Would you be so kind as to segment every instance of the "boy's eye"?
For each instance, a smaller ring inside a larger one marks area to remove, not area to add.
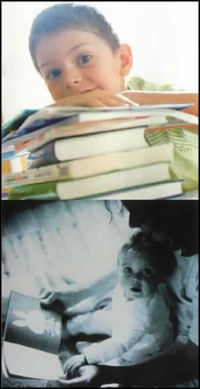
[[[154,270],[151,268],[147,268],[142,271],[142,276],[145,278],[149,278],[154,276],[155,274]]]
[[[57,79],[61,74],[61,70],[59,69],[54,69],[50,71],[47,76],[48,79]]]
[[[125,268],[124,266],[123,272],[126,274],[132,274],[132,268],[128,266],[126,266]]]
[[[83,65],[87,63],[88,63],[91,58],[91,56],[89,55],[81,55],[78,59],[78,61],[77,61],[79,65]]]

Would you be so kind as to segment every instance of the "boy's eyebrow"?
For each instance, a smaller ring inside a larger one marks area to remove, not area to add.
[[[75,50],[81,46],[83,45],[90,44],[90,42],[83,42],[73,47],[69,50],[67,54],[68,54]],[[56,61],[51,61],[43,63],[40,67],[39,65],[39,69],[40,69],[45,66],[49,65],[54,62]]]
[[[121,266],[131,266],[131,264],[129,263],[124,262],[126,263],[121,263]]]

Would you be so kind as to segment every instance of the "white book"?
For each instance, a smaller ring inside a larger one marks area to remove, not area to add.
[[[145,200],[149,200],[164,199],[172,197],[180,196],[180,199],[183,194],[182,185],[182,180],[175,181],[169,181],[151,185],[144,186],[136,188],[132,188],[125,190],[116,191],[112,193],[98,196],[94,196],[93,200],[121,200],[119,199],[128,200],[138,200],[136,199]]]
[[[85,122],[81,122],[70,124],[64,121],[52,126],[46,127],[26,135],[20,138],[14,142],[14,146],[16,153],[24,151],[32,151],[43,146],[44,145],[49,142],[61,138],[72,137],[89,134],[101,133],[109,131],[113,131],[123,129],[142,127],[148,128],[154,126],[163,125],[167,125],[167,119],[161,116],[153,116],[146,118],[125,118],[127,119],[116,118],[107,120],[89,121]]]
[[[111,132],[90,135],[86,135],[58,140],[51,142],[40,149],[30,154],[28,158],[37,161],[38,158],[40,164],[48,164],[59,161],[63,161],[95,156],[96,155],[101,155],[121,151],[150,147],[144,137],[144,128],[137,128],[135,129],[127,129]]]
[[[65,120],[66,125],[74,123],[78,123],[90,121],[97,121],[121,118],[127,119],[130,118],[136,118],[140,116],[159,116],[171,118],[187,123],[198,124],[198,120],[196,116],[177,110],[182,109],[190,105],[191,104],[174,104],[170,105],[163,104],[157,105],[138,106],[123,108],[125,107],[103,108],[94,108],[72,107],[53,107],[45,108],[27,118],[15,133],[21,136],[15,138],[2,140],[2,146],[4,152],[10,148],[8,147],[20,142],[18,141],[24,141],[30,139],[34,136],[40,135],[47,130],[44,130],[45,126],[35,131],[28,133],[24,132],[25,129],[31,125],[34,121],[47,119],[60,116]],[[50,130],[54,125],[46,127]]]
[[[74,160],[67,162],[63,162],[51,165],[43,166],[34,169],[30,169],[26,171],[6,174],[2,176],[2,188],[10,188],[14,186],[62,180],[70,179],[74,179],[93,176],[114,171],[127,169],[160,162],[168,162],[172,160],[173,156],[173,144],[171,143],[161,145],[157,145],[152,147],[137,149],[133,150],[102,155]]]
[[[164,181],[170,179],[170,176],[168,167],[169,163],[160,163],[152,165],[146,166],[139,168],[125,170],[121,172],[116,172],[78,180],[66,182],[57,182],[56,189],[57,195],[60,200],[64,200],[76,198],[88,197],[97,194],[110,192],[114,190],[118,190],[128,188],[135,186],[151,184],[151,183]]]
[[[150,165],[119,171],[113,172],[106,174],[74,180],[55,182],[50,182],[38,184],[16,186],[12,188],[9,195],[9,200],[16,200],[39,199],[41,200],[46,199],[51,200],[53,199],[68,200],[84,198],[107,193],[118,190],[124,189],[166,181],[171,179],[169,171],[169,162],[162,162]]]

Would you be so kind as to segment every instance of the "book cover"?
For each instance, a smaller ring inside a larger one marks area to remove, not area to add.
[[[62,374],[62,370],[58,355],[61,338],[61,316],[54,311],[46,310],[41,308],[39,299],[34,297],[28,296],[11,291],[6,322],[3,346],[3,350],[5,359],[5,363],[9,376],[16,376],[29,378],[46,379],[55,379],[58,375]]]

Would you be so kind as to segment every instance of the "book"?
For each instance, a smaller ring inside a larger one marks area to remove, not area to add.
[[[63,119],[62,124],[68,125],[74,123],[78,123],[90,121],[97,121],[121,118],[122,119],[134,118],[144,116],[168,116],[191,123],[191,115],[178,111],[185,108],[186,108],[192,104],[174,104],[170,105],[162,104],[160,105],[152,105],[127,107],[106,107],[102,108],[74,107],[53,107],[45,108],[28,117],[22,125],[18,129],[18,130],[2,139],[2,144],[3,150],[7,151],[7,148],[22,140],[24,141],[30,139],[37,134],[40,135],[54,127],[56,123],[49,125],[49,119],[53,120],[54,116],[58,122],[59,115]],[[45,123],[48,124],[46,127]]]
[[[16,142],[14,145],[14,149],[16,154],[33,151],[54,140],[62,138],[73,137],[85,134],[92,134],[123,129],[145,127],[145,132],[178,128],[184,128],[192,132],[197,133],[196,125],[192,123],[185,123],[181,121],[174,121],[170,123],[167,119],[161,116],[152,116],[152,117],[129,119],[112,119],[93,122],[77,123],[70,125],[61,124],[52,128],[40,135],[35,136],[27,140]]]
[[[107,154],[120,151],[149,147],[144,135],[144,128],[137,128],[135,129],[125,129],[117,131],[90,135],[82,135],[78,137],[75,137],[52,141],[38,150],[29,154],[28,160],[32,160],[41,166],[43,164],[48,165],[56,162],[76,159],[80,158],[91,157],[97,155]]]
[[[67,162],[62,162],[57,164],[45,166],[21,172],[11,173],[2,176],[2,188],[8,188],[19,185],[31,184],[38,183],[70,179],[74,179],[97,175],[109,172],[131,168],[161,162],[170,162],[173,157],[173,143],[168,143],[163,145],[159,145],[151,147],[132,150],[85,158],[74,160]]]
[[[58,126],[54,126],[50,129],[46,130],[40,135],[34,133],[30,139],[23,141],[19,141],[13,145],[16,153],[26,150],[31,151],[38,148],[51,141],[56,139],[68,137],[73,136],[77,136],[85,134],[92,134],[123,129],[128,128],[145,127],[162,123],[164,124],[168,121],[161,116],[154,116],[150,117],[144,117],[130,118],[126,119],[122,118],[103,120],[93,121],[89,121],[82,123],[75,123],[72,125],[59,123],[61,124]]]
[[[27,296],[13,291],[11,291],[10,295],[3,342],[4,364],[4,371],[7,370],[8,376],[23,377],[34,379],[45,379],[54,380],[63,374],[61,364],[58,355],[61,338],[61,317],[54,311],[46,310],[41,308],[39,299],[31,296]]]
[[[183,196],[182,181],[184,180],[170,180],[165,182],[144,186],[134,188],[130,188],[126,190],[123,190],[111,192],[105,195],[95,196],[92,198],[95,200],[117,200],[121,199],[126,200],[138,200],[136,199],[145,200],[153,200],[166,199],[171,198],[177,196]]]
[[[156,183],[168,180],[170,180],[169,166],[169,162],[160,162],[162,163],[157,163],[126,170],[113,172],[92,177],[90,177],[74,180],[44,183],[18,186],[11,188],[9,195],[9,200],[43,199],[47,199],[51,200],[55,199],[66,200],[82,198],[107,193],[112,191]]]

